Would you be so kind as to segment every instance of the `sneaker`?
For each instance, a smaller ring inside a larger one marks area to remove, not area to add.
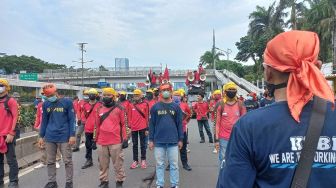
[[[109,182],[107,181],[101,181],[100,186],[99,184],[99,188],[108,188],[109,186]]]
[[[165,187],[159,186],[155,187],[158,188],[163,188]]]
[[[184,169],[188,171],[191,171],[192,169],[188,164],[184,164],[183,166],[183,170]]]
[[[48,182],[45,186],[44,188],[58,188],[57,182]]]
[[[200,143],[205,143],[205,140],[201,140]]]
[[[218,152],[216,148],[214,148],[213,153],[215,154],[219,153]]]
[[[34,167],[34,169],[39,169],[45,167],[46,165],[42,163],[40,163],[40,164]]]
[[[116,184],[116,188],[122,188],[123,182],[124,181],[117,181]]]
[[[65,187],[66,188],[73,188],[73,182],[66,182]]]
[[[17,181],[13,181],[14,182],[10,182],[8,185],[8,188],[19,188],[18,182]]]
[[[135,161],[131,164],[130,169],[135,169],[139,167],[139,165],[138,161]]]
[[[59,169],[60,167],[60,163],[58,162],[56,162],[56,168]]]
[[[82,165],[82,169],[85,169],[90,167],[94,165],[93,164],[92,160],[87,160],[83,166]]]
[[[146,169],[147,167],[147,165],[146,160],[142,160],[141,163],[141,167],[142,169]]]
[[[79,152],[80,150],[80,148],[74,148],[73,147],[72,152]]]
[[[188,154],[189,153],[192,151],[188,148],[186,149]]]

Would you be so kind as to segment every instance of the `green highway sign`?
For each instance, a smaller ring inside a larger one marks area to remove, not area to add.
[[[19,75],[19,79],[22,80],[37,81],[38,79],[38,74],[36,73],[22,73]]]

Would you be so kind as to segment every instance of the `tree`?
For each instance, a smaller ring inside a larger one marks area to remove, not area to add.
[[[39,73],[43,72],[44,69],[65,69],[66,67],[65,65],[61,65],[57,64],[49,63],[42,60],[34,57],[32,56],[27,56],[23,55],[18,57],[19,56],[12,55],[14,56],[6,56],[0,57],[0,67],[4,68],[7,74],[18,73],[23,70],[33,73]]]
[[[99,65],[99,71],[108,71],[107,67],[106,69],[102,64],[100,67]]]
[[[287,25],[292,29],[296,30],[301,28],[302,21],[300,20],[304,17],[304,13],[306,10],[306,6],[305,8],[304,0],[280,0],[279,5],[278,5],[276,10],[276,14],[282,14],[285,9],[289,8],[290,10],[290,18],[286,25]]]
[[[222,53],[218,52],[215,51],[215,55],[213,55],[213,50],[211,51],[206,51],[200,58],[200,62],[204,67],[209,68],[213,68],[213,65],[214,59],[217,63],[220,59],[219,58],[219,56],[223,55]]]

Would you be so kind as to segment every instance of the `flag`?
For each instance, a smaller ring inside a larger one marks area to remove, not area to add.
[[[167,64],[163,75],[163,80],[165,80],[169,81],[170,80],[169,75],[169,71],[167,67]]]
[[[150,84],[151,83],[152,77],[152,71],[150,67],[150,71],[148,75],[147,76],[147,80]]]

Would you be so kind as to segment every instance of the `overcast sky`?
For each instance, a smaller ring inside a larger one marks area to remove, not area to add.
[[[199,63],[199,58],[206,50],[210,50],[212,45],[212,28],[216,30],[216,46],[223,49],[232,48],[230,59],[234,58],[237,51],[235,44],[240,38],[246,34],[248,27],[248,15],[255,9],[256,5],[267,6],[272,2],[268,0],[109,0],[59,0],[27,0],[23,1],[15,0],[2,0],[0,7],[0,51],[12,55],[31,55],[53,63],[72,65],[79,67],[79,63],[73,63],[72,60],[78,60],[80,52],[76,44],[78,42],[88,42],[86,55],[87,60],[94,60],[94,62],[85,65],[89,67],[97,67],[101,65],[108,67],[114,67],[114,57],[127,57],[130,61],[130,66],[158,66],[167,64],[170,69],[184,69],[193,68]]]

